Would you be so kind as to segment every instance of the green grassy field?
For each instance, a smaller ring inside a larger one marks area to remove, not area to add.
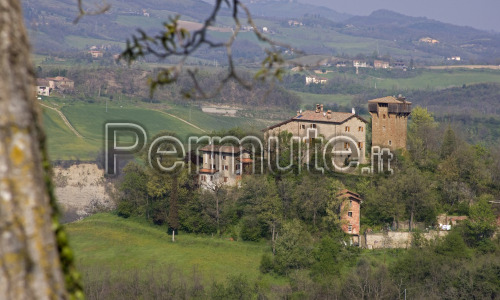
[[[174,244],[164,228],[150,226],[141,220],[124,219],[111,214],[101,213],[67,225],[67,229],[79,268],[86,269],[97,267],[106,267],[115,272],[121,272],[145,270],[152,265],[171,265],[189,275],[195,266],[203,275],[203,279],[209,282],[214,279],[223,280],[229,275],[244,274],[250,282],[262,281],[272,284],[283,284],[287,281],[281,277],[274,277],[270,275],[262,275],[259,270],[260,259],[263,253],[269,250],[269,246],[263,243],[232,241],[228,239],[180,233]],[[110,276],[119,275],[115,273]]]
[[[204,113],[196,106],[190,107],[170,104],[165,112],[183,119],[204,130],[199,129],[160,111],[154,110],[141,103],[137,105],[131,101],[113,102],[108,102],[108,108],[107,113],[105,103],[94,103],[78,102],[68,99],[44,98],[44,103],[50,106],[59,108],[71,124],[84,138],[78,138],[64,123],[60,116],[55,112],[49,109],[44,109],[44,123],[48,138],[48,146],[51,159],[56,160],[94,160],[97,152],[104,147],[104,127],[106,122],[132,122],[142,126],[150,138],[162,131],[174,132],[179,138],[184,139],[192,135],[200,136],[215,131],[237,127],[248,129],[259,130],[267,126],[263,122],[248,118],[222,116]]]

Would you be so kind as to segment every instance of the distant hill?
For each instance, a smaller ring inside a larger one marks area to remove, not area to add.
[[[485,60],[500,57],[500,34],[495,34],[465,26],[457,26],[433,20],[423,17],[412,17],[387,10],[378,10],[367,16],[355,16],[343,22],[347,25],[343,33],[359,36],[393,41],[397,41],[402,48],[416,47],[417,49],[446,57],[453,56],[461,56],[466,59],[479,60]],[[430,45],[426,43],[419,42],[419,40],[428,37],[438,40],[440,42]]]
[[[254,17],[273,17],[290,19],[288,18],[300,18],[309,15],[316,15],[330,20],[336,22],[342,22],[352,17],[351,15],[340,13],[327,7],[311,5],[288,1],[253,1],[247,4]]]

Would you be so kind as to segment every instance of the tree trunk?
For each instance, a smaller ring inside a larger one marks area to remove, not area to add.
[[[24,27],[20,1],[10,0],[0,0],[0,159],[0,299],[67,299],[64,277],[62,273],[59,252],[52,226],[58,228],[57,220],[53,220],[53,210],[49,188],[46,184],[48,176],[41,165],[44,161],[43,150],[44,138],[37,109],[34,74],[30,58],[30,48]]]

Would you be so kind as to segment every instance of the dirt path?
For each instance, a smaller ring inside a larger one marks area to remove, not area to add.
[[[63,121],[66,125],[76,136],[80,138],[84,138],[70,123],[63,113],[59,110],[58,109],[39,102],[39,104],[43,106],[44,107],[48,108],[57,112],[62,119]]]
[[[185,120],[172,114],[159,110],[155,109],[152,110],[165,114],[169,116],[177,119],[205,133],[207,132],[207,131],[197,126],[192,123]]]

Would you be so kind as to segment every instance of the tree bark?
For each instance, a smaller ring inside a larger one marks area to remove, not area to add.
[[[0,299],[66,299],[67,295],[58,248],[53,227],[53,210],[51,204],[49,191],[46,181],[47,175],[42,165],[44,158],[41,149],[44,139],[40,126],[39,114],[37,109],[34,72],[31,65],[29,44],[23,22],[20,0],[0,0],[0,212]],[[54,227],[60,228],[56,220]]]

